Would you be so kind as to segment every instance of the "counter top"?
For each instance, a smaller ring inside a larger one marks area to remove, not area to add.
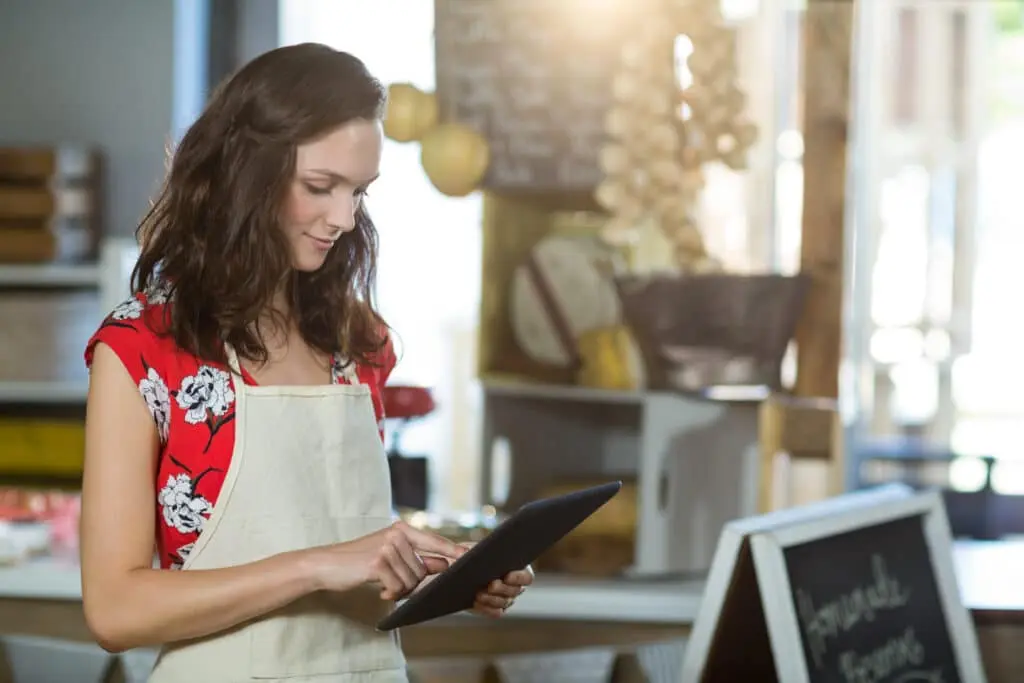
[[[518,599],[507,615],[538,619],[563,619],[570,615],[573,620],[689,624],[695,620],[704,590],[704,580],[683,581],[622,579],[618,580],[598,580],[560,576],[546,576],[541,574],[534,585]]]
[[[1012,621],[1016,623],[1024,621],[1024,583],[1021,579],[1024,575],[1024,539],[998,541],[963,541],[955,543],[954,554],[955,566],[964,603],[971,609],[976,621]]]
[[[0,598],[70,600],[81,600],[81,585],[79,567],[74,561],[64,561],[48,558],[41,558],[14,565],[0,567]]]
[[[534,586],[523,595],[509,613],[510,617],[537,619],[564,619],[645,623],[688,624],[695,618],[703,592],[703,580],[595,579],[541,574]],[[1024,573],[1024,540],[995,542],[963,541],[955,543],[954,559],[964,603],[980,618],[1005,618],[1024,619],[1024,586],[1019,579]],[[21,565],[0,568],[0,598],[76,601],[82,597],[78,565],[72,562],[49,559],[37,559]]]
[[[523,595],[509,612],[509,616],[539,619],[559,619],[571,614],[574,619],[601,621],[660,623],[690,623],[695,618],[703,590],[703,581],[633,580],[604,580],[540,574],[534,586]],[[71,562],[46,559],[38,559],[20,565],[0,568],[0,598],[47,600],[81,600],[81,587],[78,566]]]

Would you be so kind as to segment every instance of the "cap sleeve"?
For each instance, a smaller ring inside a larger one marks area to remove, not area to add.
[[[165,353],[161,347],[160,338],[152,328],[150,322],[157,306],[148,305],[140,294],[119,304],[104,320],[88,342],[84,354],[85,365],[91,368],[97,344],[102,343],[108,346],[119,359],[139,389],[159,430],[162,439],[166,441],[169,412],[167,384],[165,378]]]

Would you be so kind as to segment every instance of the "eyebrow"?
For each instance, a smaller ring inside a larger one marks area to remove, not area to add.
[[[324,176],[329,178],[333,181],[339,183],[358,184],[343,175],[337,173],[326,169],[311,169],[307,172]],[[379,173],[361,184],[364,185],[368,185],[373,182],[379,177]]]

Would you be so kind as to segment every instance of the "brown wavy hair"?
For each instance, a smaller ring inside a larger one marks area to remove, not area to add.
[[[327,354],[339,352],[352,361],[370,365],[386,341],[387,327],[373,303],[378,235],[366,208],[358,208],[354,229],[339,239],[319,271],[302,273],[292,269],[289,244],[278,224],[282,206],[295,174],[297,148],[352,120],[382,118],[387,91],[358,58],[319,44],[309,43],[277,48],[249,62],[217,88],[200,116],[185,134],[170,159],[168,174],[153,204],[136,231],[142,252],[132,274],[132,290],[137,293],[163,288],[174,301],[166,310],[162,333],[171,335],[179,347],[207,361],[226,362],[224,342],[231,344],[241,356],[264,363],[269,353],[256,324],[284,285],[300,333],[309,345]]]

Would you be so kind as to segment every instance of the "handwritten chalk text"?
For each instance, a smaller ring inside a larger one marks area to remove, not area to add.
[[[918,667],[925,661],[925,647],[918,641],[913,628],[909,627],[901,635],[890,639],[883,645],[864,655],[851,651],[843,652],[839,657],[839,664],[844,680],[848,683],[879,683],[890,680],[894,674],[901,673],[899,681],[930,680],[935,673],[915,670],[903,671],[909,667]]]
[[[908,604],[910,589],[903,587],[897,579],[889,574],[884,557],[875,553],[871,559],[873,582],[857,588],[817,607],[811,596],[803,590],[798,588],[796,594],[799,617],[814,660],[819,670],[823,665],[823,658],[828,653],[829,641],[850,630],[861,623],[874,621],[877,612],[896,609]]]

